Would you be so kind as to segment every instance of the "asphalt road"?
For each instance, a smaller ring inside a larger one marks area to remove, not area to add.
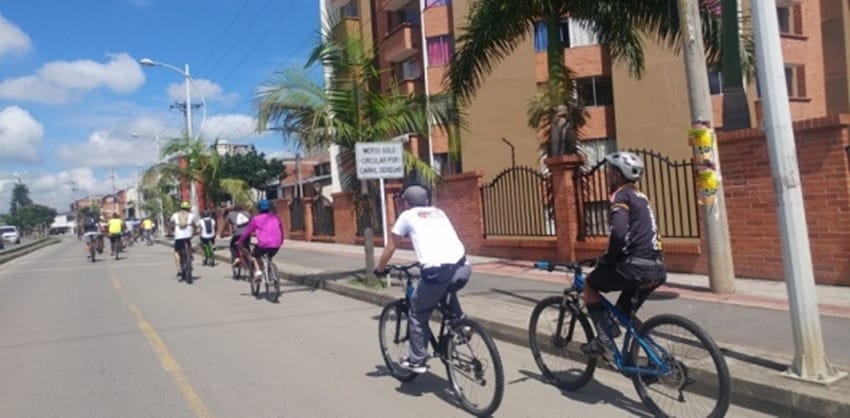
[[[411,383],[403,385],[385,373],[377,342],[378,307],[340,296],[285,283],[280,305],[251,297],[247,283],[232,281],[227,265],[213,268],[196,265],[196,284],[178,283],[167,247],[135,245],[119,260],[87,261],[81,244],[73,237],[62,242],[0,266],[0,417],[443,417],[466,416],[448,394],[445,370],[433,360],[431,372]],[[596,416],[601,417],[648,416],[629,381],[617,374],[598,369],[595,381],[579,392],[566,394],[539,381],[539,373],[527,348],[497,341],[505,366],[506,380],[505,398],[496,415],[506,417]],[[766,415],[732,406],[728,417],[758,417]]]

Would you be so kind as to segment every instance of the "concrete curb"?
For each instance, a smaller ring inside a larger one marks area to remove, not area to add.
[[[730,372],[731,400],[733,404],[784,417],[850,417],[850,398],[837,389],[837,385],[825,386],[797,381],[782,376],[776,365],[782,363],[770,361],[761,353],[752,354],[746,348],[725,344],[717,344],[722,346]],[[329,281],[319,277],[282,271],[278,269],[281,278],[315,289],[321,289],[378,306],[382,306],[397,299],[398,295],[386,294],[348,283],[354,276]],[[470,315],[470,317],[484,326],[493,338],[528,347],[528,330],[526,329]],[[230,257],[223,255],[215,255],[216,259],[228,263]],[[699,373],[713,374],[711,370],[700,368]],[[850,382],[846,380],[837,384],[850,387]],[[760,361],[767,365],[755,365],[753,361]],[[741,360],[742,356],[750,360]],[[604,367],[604,362],[599,365]]]
[[[59,243],[60,240],[50,237],[45,237],[36,241],[22,245],[13,249],[0,254],[0,264],[3,264],[12,260],[31,253],[47,246]]]

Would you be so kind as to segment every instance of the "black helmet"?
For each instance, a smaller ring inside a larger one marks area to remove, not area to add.
[[[409,205],[413,207],[426,206],[430,206],[431,199],[430,190],[425,186],[418,184],[410,184],[401,192],[401,198]]]

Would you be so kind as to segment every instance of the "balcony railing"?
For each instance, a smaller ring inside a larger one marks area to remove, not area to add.
[[[385,57],[388,62],[401,62],[419,52],[420,44],[419,26],[412,25],[408,23],[405,23],[400,25],[386,35],[382,47],[385,52]]]

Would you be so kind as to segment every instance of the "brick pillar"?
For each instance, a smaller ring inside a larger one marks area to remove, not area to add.
[[[334,193],[333,196],[334,223],[335,243],[351,244],[355,244],[356,240],[356,228],[354,206],[351,196],[346,193]]]
[[[396,202],[394,198],[402,189],[402,182],[391,181],[385,184],[386,202],[386,211],[388,232],[392,230],[392,228],[401,208],[396,208]]]
[[[291,226],[289,208],[289,203],[290,203],[288,199],[275,199],[274,202],[275,211],[278,216],[280,221],[283,225],[286,237],[289,237],[291,234]]]
[[[547,158],[544,162],[547,166],[552,176],[552,183],[555,211],[555,228],[557,240],[557,254],[560,259],[566,261],[573,261],[576,256],[575,248],[578,235],[578,208],[577,193],[574,174],[584,163],[583,157],[579,155],[564,155],[560,156]]]
[[[314,223],[312,207],[313,205],[313,197],[309,196],[306,196],[302,198],[304,214],[304,227],[305,241],[312,241],[313,234],[314,228]]]

